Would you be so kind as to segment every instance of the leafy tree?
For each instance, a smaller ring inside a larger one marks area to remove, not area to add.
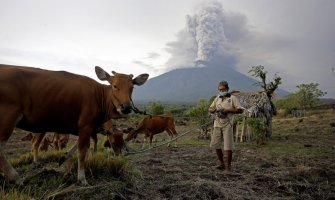
[[[318,101],[318,98],[323,96],[328,93],[326,93],[319,89],[319,84],[317,83],[311,83],[307,84],[301,84],[296,87],[299,89],[296,93],[295,92],[297,102],[300,108],[305,110],[306,109],[311,108],[317,105]]]
[[[152,102],[148,104],[149,113],[153,115],[159,115],[164,113],[164,109],[165,109],[164,105],[159,102]]]
[[[317,83],[311,83],[307,84],[301,84],[297,86],[298,90],[291,94],[286,97],[285,99],[276,101],[275,103],[277,107],[285,109],[290,112],[297,109],[301,109],[305,110],[313,107],[317,105],[318,101],[318,98],[323,96],[327,93],[325,92],[324,92],[318,88],[319,84]]]
[[[275,105],[279,108],[281,108],[287,110],[288,112],[292,112],[290,111],[295,110],[299,108],[299,106],[297,102],[297,95],[294,93],[292,93],[288,95],[284,98],[286,99],[281,99],[274,102]]]

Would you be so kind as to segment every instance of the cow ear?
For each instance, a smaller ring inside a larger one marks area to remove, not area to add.
[[[147,80],[149,76],[149,74],[142,74],[133,79],[133,84],[135,85],[139,85],[139,86],[145,83]]]
[[[102,80],[106,80],[111,76],[101,68],[98,66],[96,66],[95,69],[96,74],[99,79]]]

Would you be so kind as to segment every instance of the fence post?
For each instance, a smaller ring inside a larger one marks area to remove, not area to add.
[[[243,138],[246,132],[246,116],[243,116],[243,122],[241,136],[240,138],[240,142],[243,142]]]

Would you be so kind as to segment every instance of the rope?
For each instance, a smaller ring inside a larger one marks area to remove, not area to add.
[[[128,152],[123,156],[127,156],[133,154],[137,154],[146,152],[164,145],[170,143],[187,134],[191,132],[192,131],[196,130],[199,128],[194,128],[190,130],[183,133],[172,139],[168,141],[143,150],[137,151]],[[59,161],[59,166],[63,164],[62,163],[70,157],[71,157],[76,150],[77,144],[75,144],[70,150],[69,152],[65,153],[65,155],[63,155]],[[213,121],[200,125],[200,127],[208,126],[210,124],[214,122]],[[142,112],[141,114],[143,114]]]
[[[166,142],[156,145],[152,147],[150,147],[146,149],[138,151],[128,152],[125,154],[123,155],[126,156],[133,154],[137,154],[146,152],[164,145],[170,143],[187,134],[195,130],[197,130],[197,128],[194,128],[190,130],[185,132],[170,140]],[[201,125],[201,127],[206,126],[212,123],[213,122],[211,122]]]

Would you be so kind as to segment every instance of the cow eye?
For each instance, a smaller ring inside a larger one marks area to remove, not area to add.
[[[115,85],[113,85],[113,87],[115,90],[119,90],[119,88]]]

